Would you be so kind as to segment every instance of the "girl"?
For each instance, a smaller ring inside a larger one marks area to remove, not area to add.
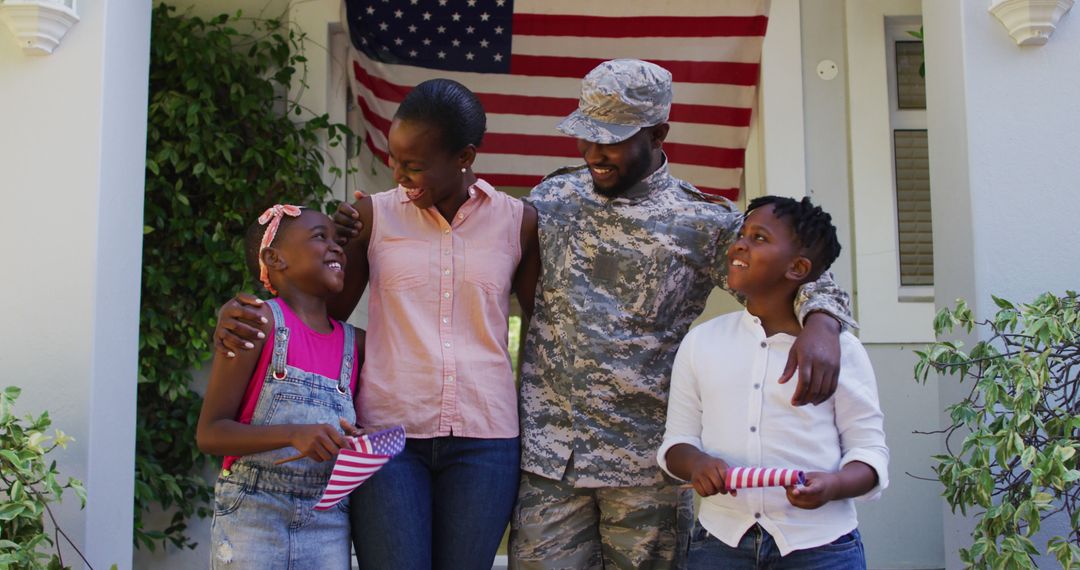
[[[253,339],[251,349],[228,359],[216,354],[197,429],[198,446],[203,452],[227,456],[215,487],[215,511],[211,529],[213,568],[279,568],[348,569],[349,563],[347,500],[327,511],[312,511],[330,475],[337,450],[347,445],[338,422],[355,422],[354,394],[361,343],[351,325],[328,318],[326,298],[343,290],[346,260],[330,219],[319,211],[278,204],[267,210],[248,234],[247,246],[249,258],[257,255],[261,282],[278,297],[258,307],[258,316],[270,324],[267,337]]]
[[[401,102],[389,131],[389,152],[398,188],[340,207],[336,216],[350,262],[343,292],[331,299],[330,313],[342,318],[350,314],[370,281],[371,287],[367,341],[372,355],[362,369],[359,421],[371,430],[403,423],[409,436],[405,450],[353,493],[352,530],[360,569],[409,568],[489,569],[509,519],[519,481],[519,451],[516,389],[507,346],[510,291],[514,291],[527,317],[531,312],[539,265],[535,211],[478,179],[471,169],[486,128],[486,116],[476,96],[458,82],[440,79],[419,83]],[[257,317],[236,301],[224,307],[216,340],[233,351],[255,335]]]

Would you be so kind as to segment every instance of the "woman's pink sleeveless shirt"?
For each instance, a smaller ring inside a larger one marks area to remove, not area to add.
[[[517,393],[507,347],[510,287],[521,257],[520,238],[523,204],[479,179],[470,189],[470,196],[449,224],[434,207],[423,211],[412,204],[400,188],[373,196],[373,229],[368,251],[370,300],[364,364],[361,373],[358,421],[366,428],[383,428],[403,423],[410,437],[428,438],[451,435],[481,438],[506,438],[518,436]]]

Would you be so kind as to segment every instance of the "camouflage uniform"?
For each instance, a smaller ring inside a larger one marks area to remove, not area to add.
[[[510,553],[512,567],[570,568],[611,566],[626,568],[677,566],[686,547],[692,514],[691,493],[664,476],[654,457],[662,441],[671,369],[678,344],[701,312],[713,287],[726,287],[726,253],[743,219],[728,201],[715,202],[669,173],[666,161],[660,168],[616,198],[607,198],[595,192],[588,167],[562,170],[535,187],[527,199],[537,210],[543,270],[526,342],[521,376],[522,480],[512,525]],[[567,134],[589,140],[631,136],[645,124],[619,129],[630,121],[611,112],[623,125],[574,118],[588,106],[586,91],[604,92],[611,82],[632,82],[623,92],[647,99],[649,85],[635,90],[633,85],[659,77],[667,83],[667,98],[661,109],[613,95],[607,104],[644,107],[645,120],[666,119],[670,98],[670,79],[640,63],[615,60],[600,78],[584,78],[581,108],[559,126]],[[827,277],[803,287],[795,310],[802,319],[811,311],[824,310],[850,323],[847,296]]]

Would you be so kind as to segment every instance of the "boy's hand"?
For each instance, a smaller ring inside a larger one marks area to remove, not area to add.
[[[249,350],[254,348],[254,341],[266,338],[266,333],[259,329],[269,322],[262,314],[263,301],[253,295],[245,293],[238,293],[234,298],[227,302],[219,309],[218,320],[213,336],[215,348],[229,358],[234,358],[237,352],[243,350]]]
[[[783,384],[789,381],[797,369],[798,373],[798,383],[792,398],[792,405],[801,406],[810,403],[817,405],[829,399],[837,389],[840,364],[840,351],[839,336],[842,330],[838,321],[828,313],[814,312],[807,316],[802,331],[798,336],[789,352],[788,359],[779,383]]]
[[[360,234],[363,228],[363,222],[360,221],[358,212],[354,206],[344,201],[338,204],[337,209],[332,218],[335,225],[336,235],[336,240],[341,246],[345,246],[350,240]],[[358,201],[362,199],[365,195],[362,191],[354,191],[354,198]]]
[[[317,462],[321,462],[334,459],[341,448],[349,447],[345,437],[332,426],[325,424],[306,424],[294,426],[294,430],[290,440],[292,445],[299,453],[294,456],[276,461],[278,465],[307,457]]]
[[[703,454],[693,462],[690,480],[693,487],[700,496],[707,497],[718,493],[725,494],[730,493],[733,497],[737,494],[735,490],[727,491],[725,482],[728,465],[722,459]]]
[[[806,483],[802,486],[793,486],[785,487],[788,501],[793,506],[804,509],[817,509],[834,499],[834,488],[838,476],[832,473],[816,472],[807,472],[806,477]]]

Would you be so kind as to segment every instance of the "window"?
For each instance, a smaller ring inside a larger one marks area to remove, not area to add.
[[[923,75],[923,54],[922,43],[916,35],[921,27],[917,21],[910,18],[886,19],[886,53],[889,88],[889,103],[892,150],[899,279],[898,297],[902,301],[933,299],[933,250],[929,169],[927,137],[925,81]]]

